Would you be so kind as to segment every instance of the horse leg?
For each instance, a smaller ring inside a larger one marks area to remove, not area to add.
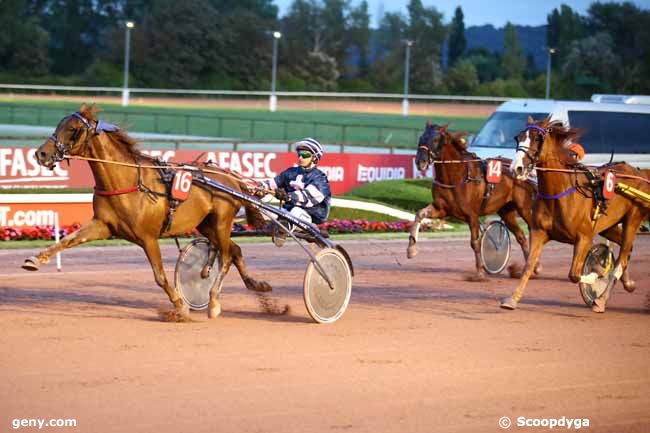
[[[227,218],[223,217],[219,219],[211,218],[207,218],[198,228],[201,233],[205,235],[218,250],[220,268],[219,273],[215,281],[210,290],[210,300],[208,306],[208,316],[210,319],[218,317],[221,312],[221,306],[219,298],[224,280],[232,264],[232,245],[235,245],[230,238],[230,232],[232,224],[232,218]]]
[[[160,287],[164,289],[175,309],[176,316],[172,318],[176,321],[185,321],[189,319],[189,306],[185,303],[176,290],[169,282],[163,267],[162,258],[159,244],[157,238],[151,237],[142,240],[141,245],[150,263],[154,276],[155,281]]]
[[[611,241],[621,246],[623,242],[623,232],[620,225],[616,224],[610,228],[600,234],[602,236]],[[631,293],[635,290],[636,286],[635,282],[631,278],[629,274],[629,260],[630,256],[628,254],[628,262],[626,267],[624,267],[622,276],[621,277],[621,281],[625,290]]]
[[[516,309],[518,302],[522,299],[527,283],[535,268],[540,258],[543,247],[549,240],[548,234],[543,229],[533,229],[530,235],[530,250],[524,271],[517,288],[511,297],[501,299],[501,308],[512,310]]]
[[[629,259],[630,255],[636,235],[642,221],[640,213],[632,210],[623,223],[621,248],[615,264],[613,278],[620,279],[624,274],[629,264]],[[613,284],[609,284],[603,294],[595,300],[591,310],[598,313],[604,313],[606,304],[610,297]],[[627,282],[623,281],[624,287],[627,291],[633,291],[635,287],[635,282],[628,277]]]
[[[591,247],[593,239],[592,235],[579,234],[574,244],[572,263],[570,269],[568,276],[569,280],[574,283],[579,283],[584,277],[582,275],[582,269],[590,247]]]
[[[470,216],[468,223],[469,223],[470,228],[471,239],[470,243],[475,255],[475,265],[476,271],[475,275],[470,278],[470,281],[474,281],[478,282],[487,281],[487,277],[483,268],[480,256],[480,226],[479,222],[478,215]]]
[[[498,211],[498,213],[502,220],[506,225],[509,230],[514,236],[522,251],[524,258],[524,262],[528,259],[529,253],[529,244],[524,232],[519,225],[517,221],[517,212],[515,208],[509,206],[505,206]],[[519,264],[513,265],[509,268],[511,272],[511,278],[520,278],[522,271]],[[541,264],[538,262],[534,270],[534,274],[537,275],[541,272]]]
[[[236,243],[232,242],[232,256],[233,262],[239,273],[247,289],[252,291],[261,292],[267,292],[272,291],[271,285],[265,281],[258,281],[251,277],[247,269],[240,247]]]
[[[58,243],[53,246],[41,251],[35,256],[30,257],[25,260],[22,266],[24,270],[37,271],[41,264],[45,264],[49,262],[50,258],[57,253],[61,251],[90,241],[107,239],[111,234],[109,229],[105,223],[97,219],[92,219],[78,230],[66,236]]]
[[[407,250],[407,258],[414,258],[418,253],[417,242],[419,233],[419,229],[423,219],[428,218],[442,218],[446,215],[441,211],[436,209],[432,203],[418,211],[409,231],[409,244]]]

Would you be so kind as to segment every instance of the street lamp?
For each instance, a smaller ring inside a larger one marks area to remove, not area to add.
[[[127,21],[125,24],[125,46],[124,69],[123,89],[122,96],[122,106],[128,106],[129,100],[128,80],[129,72],[130,43],[130,31],[135,25],[133,21]]]
[[[269,103],[269,109],[271,112],[275,112],[277,108],[276,84],[277,66],[278,44],[278,40],[283,36],[279,31],[275,31],[272,33],[273,39],[273,47],[272,68],[272,72],[271,93]]]
[[[413,40],[405,40],[406,48],[405,60],[404,77],[404,96],[402,104],[402,110],[404,116],[408,116],[409,110],[408,94],[409,90],[409,82],[410,60],[410,49],[414,42]]]
[[[546,84],[545,99],[549,99],[550,95],[550,88],[551,66],[551,58],[552,54],[556,53],[557,49],[549,47],[547,49],[547,65],[546,80]]]

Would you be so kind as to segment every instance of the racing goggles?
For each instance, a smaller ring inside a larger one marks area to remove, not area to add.
[[[297,153],[300,159],[307,159],[312,157],[313,155],[311,152],[307,151],[298,151]]]

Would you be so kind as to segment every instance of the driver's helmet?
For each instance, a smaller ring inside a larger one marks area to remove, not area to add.
[[[322,145],[316,140],[312,138],[305,138],[295,143],[294,144],[296,151],[302,150],[306,150],[310,152],[314,155],[314,162],[318,163],[324,154]]]
[[[576,156],[578,161],[583,159],[585,155],[585,151],[583,147],[580,144],[576,143],[572,143],[567,147],[569,151],[574,153]]]

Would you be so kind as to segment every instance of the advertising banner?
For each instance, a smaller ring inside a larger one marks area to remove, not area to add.
[[[93,188],[94,181],[87,161],[62,161],[52,170],[39,166],[35,156],[36,148],[0,148],[0,189],[17,188]],[[359,185],[380,180],[400,179],[418,177],[414,165],[414,156],[406,155],[329,153],[325,155],[318,167],[327,174],[333,194],[340,195]],[[203,152],[199,150],[153,150],[149,149],[142,152],[167,161],[180,163],[209,160],[224,168],[258,180],[274,177],[285,169],[297,163],[296,154],[290,152],[228,151]]]

